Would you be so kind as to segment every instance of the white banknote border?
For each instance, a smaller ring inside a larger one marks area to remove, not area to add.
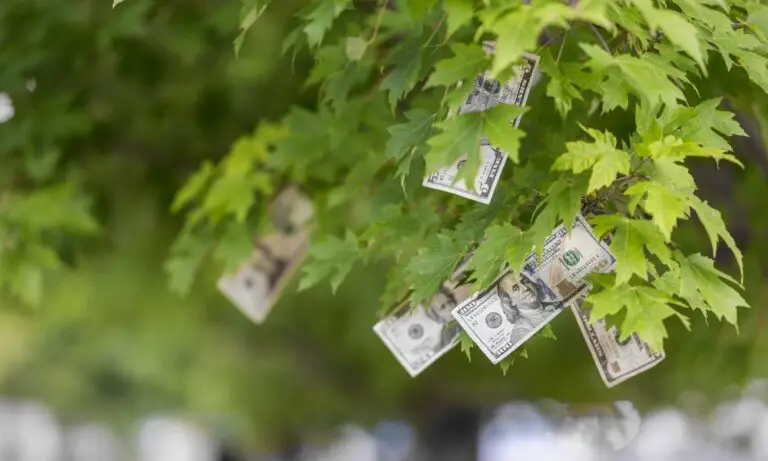
[[[464,190],[459,188],[433,183],[428,180],[431,175],[426,175],[421,186],[432,189],[450,193],[487,205],[491,202],[507,160],[506,152],[502,157],[497,173],[492,183],[488,196],[484,198],[474,192],[474,184],[470,186],[470,190]],[[537,75],[538,67],[541,57],[531,53],[524,53],[522,57],[532,63],[531,75],[530,80],[525,88],[521,105],[524,106],[527,102],[531,89],[534,85]],[[518,127],[522,117],[515,118],[514,126]]]
[[[459,333],[457,332],[453,341],[442,349],[427,361],[418,369],[413,369],[403,355],[400,349],[396,347],[394,342],[389,335],[386,334],[385,329],[390,320],[396,321],[400,318],[393,319],[390,317],[381,320],[374,325],[373,330],[385,344],[392,354],[413,379],[444,355],[455,347],[459,342]],[[423,306],[418,306],[423,310]]]
[[[621,375],[611,381],[607,376],[594,349],[592,341],[587,330],[589,323],[588,319],[584,319],[580,312],[582,311],[577,302],[573,302],[570,307],[572,312],[575,317],[586,343],[601,378],[608,388],[614,387],[629,379],[654,367],[664,360],[667,356],[663,350],[660,354],[660,357],[656,358],[652,361]]]
[[[485,289],[476,293],[453,309],[451,313],[462,329],[483,352],[486,357],[495,365],[501,362],[528,340],[542,329],[563,311],[570,300],[563,302],[561,307],[550,315],[535,328],[529,331],[515,346],[504,352],[504,354],[497,358],[492,357],[494,356],[467,323],[463,321],[463,318],[458,315],[458,311],[466,305],[476,300],[486,293],[503,277],[513,272],[511,269],[506,269]],[[520,273],[516,277],[521,278]]]

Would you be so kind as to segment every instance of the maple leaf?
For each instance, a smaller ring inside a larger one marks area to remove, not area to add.
[[[592,306],[590,313],[590,322],[594,322],[607,316],[618,314],[625,310],[625,317],[619,328],[621,334],[618,341],[623,341],[636,333],[655,351],[659,352],[663,350],[663,340],[668,337],[664,320],[675,315],[687,325],[688,319],[670,306],[677,304],[671,296],[658,288],[647,286],[633,286],[624,284],[611,287],[598,292],[592,292],[585,298]]]
[[[405,155],[413,150],[416,146],[420,145],[427,140],[432,130],[432,126],[436,115],[425,110],[419,109],[415,109],[405,113],[405,116],[408,121],[404,123],[391,126],[388,130],[391,136],[386,146],[386,151],[388,156],[395,159],[400,159]]]
[[[428,300],[453,273],[457,265],[464,256],[466,244],[455,239],[450,235],[444,232],[433,236],[429,241],[427,247],[419,254],[412,258],[405,268],[407,284],[413,288],[410,298],[411,305],[417,305]]]
[[[525,51],[534,50],[537,46],[537,40],[543,26],[535,15],[532,7],[528,5],[523,5],[498,19],[490,28],[497,36],[491,71],[491,77],[497,76],[504,70],[519,60]]]
[[[307,41],[311,47],[315,47],[321,43],[326,33],[331,27],[334,21],[348,6],[351,0],[314,0],[305,16],[306,24],[303,29],[304,32],[307,37]]]
[[[466,332],[462,330],[459,335],[459,339],[460,347],[461,351],[466,355],[467,359],[471,362],[471,352],[474,347],[474,343],[473,341]]]
[[[428,79],[425,85],[425,88],[436,86],[449,86],[468,79],[474,80],[476,75],[488,68],[489,60],[488,56],[481,46],[457,43],[451,46],[451,50],[455,55],[451,58],[443,59],[436,64],[433,72]]]
[[[388,92],[388,99],[391,107],[394,109],[399,101],[407,94],[411,91],[418,81],[422,65],[422,42],[418,39],[408,39],[401,46],[397,48],[388,61],[388,65],[391,66],[391,70],[383,80],[380,86],[380,89]]]
[[[738,328],[737,321],[737,307],[750,307],[739,293],[726,282],[738,284],[733,278],[715,268],[712,260],[700,254],[694,254],[687,257],[678,254],[676,258],[680,265],[679,272],[680,279],[679,284],[680,288],[679,295],[683,298],[695,301],[703,300],[709,309],[720,319],[724,319]]]
[[[615,270],[616,275],[615,284],[620,285],[629,282],[633,275],[637,275],[644,280],[648,279],[649,268],[645,250],[657,256],[661,262],[667,265],[671,265],[671,253],[658,229],[650,221],[633,219],[618,215],[601,215],[591,219],[596,235],[601,236],[615,228],[615,233],[610,244],[610,248],[617,260]]]
[[[463,156],[466,156],[466,163],[462,169],[462,177],[469,178],[468,184],[474,184],[473,180],[480,163],[480,144],[483,127],[483,120],[484,116],[480,113],[470,113],[452,117],[435,125],[442,131],[433,136],[427,141],[429,148],[425,155],[426,164],[428,173],[433,173],[441,168],[452,164]]]
[[[490,226],[486,229],[484,239],[475,251],[467,267],[468,270],[472,270],[475,278],[475,288],[479,290],[486,288],[498,276],[504,265],[509,264],[512,270],[519,271],[525,259],[534,248],[530,236],[511,224],[504,223]]]
[[[587,191],[589,193],[613,183],[619,174],[628,174],[630,169],[630,159],[629,154],[616,148],[616,139],[612,134],[599,132],[595,130],[584,129],[593,138],[592,142],[579,141],[566,143],[566,152],[556,159],[552,168],[561,171],[572,171],[577,174],[592,169]]]
[[[472,0],[445,0],[443,7],[446,15],[447,35],[452,35],[463,25],[471,21],[474,11],[474,6]]]
[[[569,230],[581,208],[582,198],[585,193],[587,185],[585,181],[579,178],[560,178],[549,187],[547,197],[542,209],[536,217],[534,222],[529,231],[532,242],[539,255],[543,248],[543,243],[558,223],[559,218]]]
[[[685,101],[685,97],[682,92],[669,77],[668,69],[663,68],[646,59],[625,54],[613,56],[608,53],[597,45],[581,43],[580,46],[590,58],[585,65],[601,76],[612,70],[619,70],[625,79],[628,86],[632,88],[636,94],[648,101],[653,106],[663,103],[671,107],[678,106],[677,101]]]
[[[525,132],[514,126],[513,122],[518,119],[526,112],[528,108],[503,104],[496,106],[489,111],[482,113],[484,117],[483,133],[491,144],[502,149],[507,156],[515,163],[519,163],[519,152],[521,140],[525,137]]]
[[[671,120],[665,127],[665,131],[672,130],[679,138],[694,142],[704,146],[716,147],[725,151],[730,151],[731,147],[728,140],[728,136],[746,136],[746,133],[734,118],[734,114],[727,111],[718,110],[720,103],[720,97],[704,101],[693,107],[679,106],[671,113],[665,116]]]
[[[316,284],[324,278],[329,278],[332,290],[334,294],[338,288],[351,270],[359,255],[359,247],[356,236],[348,229],[343,240],[334,236],[330,236],[323,240],[315,243],[310,247],[308,258],[302,269],[303,275],[299,283],[298,291],[304,290]]]
[[[640,181],[627,188],[625,195],[632,198],[632,206],[640,202],[645,210],[652,215],[653,221],[662,233],[666,241],[670,241],[672,232],[678,220],[689,217],[690,205],[684,196],[658,183],[650,181]]]
[[[689,200],[690,205],[695,211],[699,220],[704,227],[711,242],[713,256],[716,256],[718,243],[721,238],[724,241],[733,254],[739,267],[742,281],[744,276],[743,256],[734,239],[728,231],[719,211],[710,206],[707,202],[702,200],[692,195]]]

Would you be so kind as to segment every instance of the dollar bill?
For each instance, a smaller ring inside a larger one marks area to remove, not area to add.
[[[303,261],[308,249],[309,233],[307,226],[314,214],[312,203],[295,187],[291,186],[281,191],[270,206],[269,213],[269,230],[267,234],[256,239],[254,253],[235,272],[222,275],[217,282],[218,289],[244,314],[256,324],[263,323],[275,302],[287,283]]]
[[[466,162],[466,155],[453,164],[442,168],[426,177],[422,186],[451,193],[486,204],[490,203],[506,160],[506,155],[500,148],[490,145],[487,139],[482,139],[480,147],[481,163],[473,184],[469,185],[462,179],[457,179],[460,170]],[[487,71],[478,75],[474,83],[474,88],[459,110],[459,114],[487,111],[500,104],[522,106],[526,103],[530,90],[535,80],[539,57],[535,55],[525,53],[523,65],[517,66],[513,78],[504,83],[490,77],[490,72]],[[485,43],[486,52],[493,53],[493,44]],[[511,124],[518,126],[521,118],[517,117]]]
[[[580,292],[586,288],[587,284],[584,279],[588,274],[595,272],[606,272],[611,270],[615,264],[615,257],[609,250],[607,245],[596,237],[592,231],[591,227],[582,215],[577,215],[570,234],[564,225],[559,226],[546,238],[540,257],[533,251],[527,258],[522,269],[522,274],[542,287],[548,300],[559,300],[572,299]]]
[[[608,388],[613,387],[626,380],[655,366],[665,358],[664,352],[657,353],[653,351],[647,343],[641,340],[637,334],[631,334],[623,343],[619,339],[619,331],[614,327],[608,327],[603,319],[590,324],[588,312],[582,307],[586,291],[583,296],[577,297],[571,308],[597,366],[600,376]]]
[[[498,364],[561,312],[569,300],[548,300],[542,288],[532,281],[522,277],[510,270],[506,270],[485,290],[474,295],[455,308],[451,313],[464,330],[490,360],[494,364]]]
[[[451,315],[451,310],[459,303],[472,294],[468,285],[459,285],[465,276],[464,269],[467,259],[465,259],[450,279],[430,301],[428,306],[419,305],[414,309],[410,309],[410,304],[404,303],[391,315],[378,322],[373,329],[401,364],[412,377],[416,376],[454,347],[458,343],[460,330]]]

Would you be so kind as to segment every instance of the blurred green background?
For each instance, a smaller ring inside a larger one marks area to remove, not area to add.
[[[31,308],[5,297],[0,308],[0,394],[41,399],[71,419],[95,418],[123,422],[156,410],[179,412],[213,424],[246,444],[276,445],[306,430],[324,428],[343,421],[371,422],[383,417],[402,417],[424,426],[431,411],[454,403],[477,408],[513,399],[546,397],[568,402],[604,402],[626,398],[645,408],[675,401],[685,390],[699,389],[712,399],[751,378],[768,376],[768,312],[768,263],[768,158],[763,140],[768,139],[768,99],[736,76],[726,85],[718,85],[717,69],[701,91],[726,97],[754,137],[734,144],[747,169],[707,166],[696,168],[703,195],[719,206],[745,254],[747,298],[754,308],[741,312],[739,331],[696,317],[692,333],[671,322],[666,361],[653,370],[609,391],[602,384],[575,323],[567,312],[552,322],[557,341],[534,341],[527,360],[515,364],[506,377],[477,353],[470,364],[457,348],[416,379],[411,379],[372,332],[383,282],[380,267],[357,268],[334,297],[326,285],[296,294],[293,283],[264,326],[254,326],[215,290],[219,267],[206,267],[189,297],[183,299],[169,293],[163,263],[181,224],[168,210],[175,192],[205,159],[220,159],[237,138],[252,131],[259,121],[278,119],[292,105],[313,106],[315,91],[300,85],[312,63],[306,55],[282,56],[281,43],[292,28],[291,15],[304,3],[300,0],[277,0],[248,34],[238,59],[234,53],[241,3],[209,0],[128,0],[113,10],[109,0],[3,0],[0,4],[0,90],[11,97],[16,115],[0,127],[0,194],[18,187],[33,189],[51,179],[77,178],[91,197],[102,232],[59,243],[67,267],[47,274],[39,308]],[[677,231],[695,252],[710,246],[698,228],[690,225]],[[717,254],[728,265],[726,249]]]

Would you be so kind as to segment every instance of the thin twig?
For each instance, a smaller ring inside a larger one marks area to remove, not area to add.
[[[568,34],[568,33],[570,29],[567,29],[563,36],[556,59],[556,63],[559,63],[560,59],[562,55]]]
[[[437,33],[446,19],[446,15],[444,12],[441,17],[432,32],[427,41],[424,43],[423,48],[427,48],[431,42],[435,37]]]
[[[590,23],[590,27],[601,43],[604,49],[610,54],[611,52],[610,48],[604,38],[593,24]]]
[[[380,28],[384,13],[387,8],[387,0],[382,0],[379,8],[373,33],[368,43],[370,44],[374,42],[378,36]]]

